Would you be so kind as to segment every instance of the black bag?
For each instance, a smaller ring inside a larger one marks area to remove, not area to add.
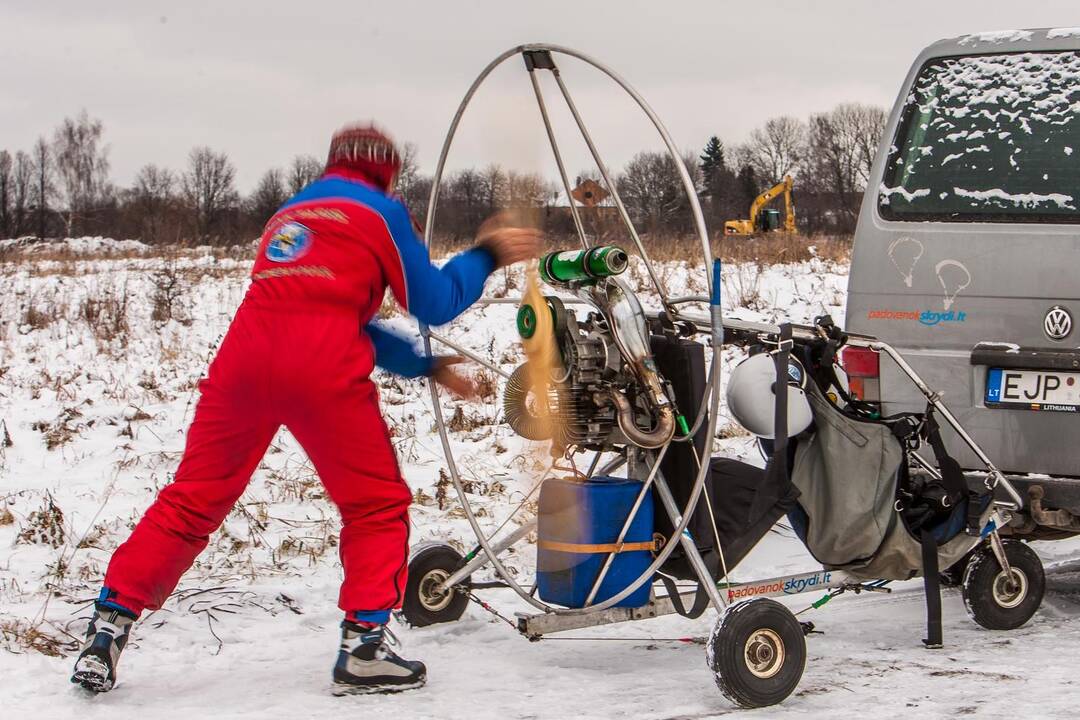
[[[709,458],[710,468],[701,497],[686,527],[715,580],[722,579],[724,564],[730,572],[782,516],[794,506],[798,493],[788,480],[786,463],[771,463],[764,469],[727,458]],[[704,347],[697,342],[654,335],[652,345],[655,361],[660,372],[672,385],[678,410],[692,424],[701,408],[706,384]],[[698,468],[695,451],[700,458],[705,442],[705,422],[691,442],[673,442],[661,463],[661,470],[679,508],[685,507],[696,479]],[[662,573],[681,579],[697,579],[681,547],[676,548],[662,568]],[[666,512],[657,510],[655,528],[669,543],[674,529]],[[723,554],[723,564],[717,548],[717,534]],[[709,513],[710,505],[714,514],[716,528]],[[657,507],[661,507],[659,497],[653,497]]]

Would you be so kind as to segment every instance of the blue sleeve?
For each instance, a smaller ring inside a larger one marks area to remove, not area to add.
[[[485,282],[495,267],[494,257],[486,249],[476,248],[460,253],[440,268],[431,263],[427,249],[415,233],[408,212],[402,205],[396,203],[386,214],[385,219],[400,259],[402,277],[396,279],[391,271],[390,286],[395,298],[417,319],[430,325],[440,325],[451,321],[463,312],[481,296]]]
[[[363,329],[374,345],[376,365],[394,374],[407,378],[426,376],[430,374],[433,363],[432,358],[417,351],[411,341],[390,331],[379,323],[371,321]]]

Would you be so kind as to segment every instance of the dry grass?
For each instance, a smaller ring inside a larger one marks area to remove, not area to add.
[[[45,329],[62,318],[63,314],[61,305],[53,300],[47,301],[40,298],[30,297],[22,308],[19,316],[18,325],[19,332],[24,334],[33,330]]]
[[[79,305],[79,317],[85,322],[97,339],[107,345],[118,339],[122,346],[126,345],[128,328],[128,307],[130,298],[126,284],[117,287],[110,285],[103,285],[96,288],[93,293],[88,293]]]
[[[203,257],[210,256],[216,259],[243,260],[252,258],[254,243],[244,243],[220,246],[199,246],[168,244],[148,246],[144,249],[118,248],[103,247],[100,251],[89,252],[73,248],[62,242],[51,241],[41,242],[32,241],[19,246],[5,246],[0,249],[0,262],[17,263],[74,263],[89,260],[173,259],[180,257]]]
[[[853,238],[849,236],[811,236],[774,232],[763,235],[749,237],[715,236],[711,243],[711,252],[725,263],[756,263],[762,265],[802,262],[817,258],[829,262],[844,263],[849,262]],[[652,260],[664,261],[696,260],[702,256],[701,242],[696,237],[685,236],[672,238],[654,237],[644,237],[643,242]]]
[[[64,543],[66,536],[63,513],[50,494],[46,494],[41,508],[30,513],[25,526],[20,531],[15,542],[23,544],[43,544],[56,548],[61,547]]]
[[[63,637],[49,633],[41,629],[40,623],[33,623],[23,618],[0,620],[0,639],[4,648],[11,652],[18,653],[28,651],[33,651],[51,657],[62,657],[78,648],[77,642],[70,636]]]
[[[191,320],[183,310],[181,300],[187,291],[185,279],[177,270],[176,263],[172,261],[153,273],[152,280],[154,287],[152,298],[151,319],[160,324],[174,319],[183,324],[190,324]]]
[[[800,262],[816,258],[829,262],[845,263],[849,261],[853,238],[849,236],[831,236],[823,235],[809,236],[777,232],[757,236],[743,237],[715,235],[710,243],[713,255],[726,263],[755,262],[764,265]],[[641,239],[651,259],[658,261],[696,261],[703,256],[700,239],[693,235],[671,236],[642,235]],[[578,248],[580,243],[576,237],[554,237],[547,240],[544,252]],[[452,242],[437,241],[432,243],[438,255],[447,255],[469,248],[471,243],[459,240]],[[624,233],[600,239],[606,244],[616,244],[636,254],[632,240]]]
[[[66,444],[76,437],[85,426],[80,420],[82,414],[77,407],[67,407],[52,421],[37,421],[31,425],[32,429],[42,432],[47,449],[52,450]]]

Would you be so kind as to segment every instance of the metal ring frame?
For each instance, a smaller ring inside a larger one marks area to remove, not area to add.
[[[615,185],[551,56],[555,54],[573,57],[604,73],[629,95],[649,119],[659,134],[677,170],[688,199],[703,252],[706,286],[713,297],[712,253],[702,211],[691,179],[674,143],[659,118],[640,94],[612,70],[593,58],[568,48],[545,44],[527,44],[508,49],[487,65],[468,89],[451,122],[435,171],[424,233],[424,242],[430,249],[435,225],[435,217],[447,157],[462,117],[474,95],[491,72],[509,58],[519,54],[524,59],[548,138],[571,209],[576,230],[584,248],[589,246],[577,209],[573,204],[568,179],[537,77],[537,70],[550,71],[614,201],[623,222],[644,262],[650,278],[669,317],[678,318],[678,311],[653,269],[649,256],[616,189]],[[680,513],[660,472],[649,467],[662,502],[675,528],[672,538],[643,573],[621,592],[601,602],[574,609],[557,608],[541,601],[517,582],[502,563],[492,545],[495,535],[488,539],[479,524],[464,489],[453,453],[436,383],[429,383],[433,408],[448,469],[462,508],[481,548],[498,575],[524,601],[543,612],[564,615],[579,615],[602,611],[616,605],[652,579],[680,542],[692,559],[696,558],[699,573],[706,572],[692,541],[684,532],[701,496],[709,464],[701,462],[687,503]],[[711,457],[719,403],[720,353],[718,346],[713,352],[707,388],[708,402],[703,404],[703,413],[708,408],[705,446],[701,457]],[[426,352],[430,355],[432,339],[476,360],[505,378],[505,370],[420,325]],[[718,608],[725,603],[709,577],[703,577],[712,602]],[[714,326],[720,322],[718,306],[714,306]],[[712,327],[714,342],[723,329]],[[548,62],[534,63],[537,58]]]

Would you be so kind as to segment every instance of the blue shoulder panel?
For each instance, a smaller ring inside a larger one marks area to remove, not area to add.
[[[476,248],[460,253],[440,268],[432,264],[426,247],[414,231],[410,215],[402,202],[365,185],[340,178],[331,177],[317,180],[288,201],[282,209],[299,203],[340,198],[364,205],[383,218],[399,256],[402,276],[398,284],[391,277],[391,288],[399,302],[417,319],[431,325],[441,325],[453,320],[480,297],[485,282],[495,267],[494,258],[486,249]]]

